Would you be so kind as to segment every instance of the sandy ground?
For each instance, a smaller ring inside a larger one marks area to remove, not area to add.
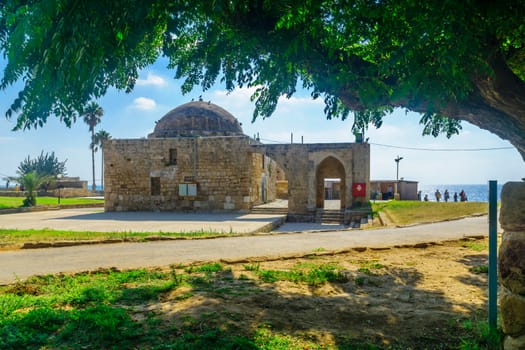
[[[487,304],[487,273],[474,273],[470,269],[476,266],[488,265],[487,239],[448,242],[424,248],[396,248],[364,251],[333,255],[317,255],[304,258],[261,262],[245,261],[226,265],[227,272],[220,278],[215,279],[214,291],[229,288],[235,291],[220,293],[188,291],[181,287],[165,297],[161,302],[145,305],[143,311],[148,310],[163,314],[166,319],[176,323],[185,323],[189,318],[200,319],[205,315],[207,322],[214,322],[224,328],[237,328],[246,330],[266,323],[272,332],[290,334],[321,345],[337,347],[351,339],[363,344],[372,343],[382,347],[401,349],[450,348],[458,345],[461,326],[464,320],[485,319]],[[268,283],[254,282],[257,278],[254,273],[245,267],[258,265],[260,270],[286,270],[301,265],[334,264],[349,277],[347,282],[329,283],[317,286],[287,282]],[[142,317],[139,308],[134,317]]]

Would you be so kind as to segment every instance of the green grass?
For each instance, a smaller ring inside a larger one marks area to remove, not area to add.
[[[246,299],[234,299],[240,295],[254,295],[268,289],[259,281],[247,278],[226,278],[224,273],[230,269],[220,264],[209,264],[171,267],[168,271],[156,269],[151,270],[141,269],[126,271],[119,271],[112,269],[73,275],[51,275],[36,277],[10,285],[0,287],[0,349],[198,349],[382,349],[384,345],[379,338],[377,342],[339,337],[336,344],[327,344],[300,331],[278,329],[262,317],[255,319],[246,318],[242,312],[222,312],[222,307],[195,312],[182,309],[171,316],[154,305],[162,305],[170,295],[180,288],[185,288],[171,300],[172,306],[197,297],[196,308],[205,300],[213,304],[217,299],[223,303],[230,302],[234,305],[244,303]],[[452,348],[465,349],[496,349],[501,342],[501,333],[497,330],[490,330],[485,322],[467,319],[460,322],[449,322],[451,340],[447,338],[447,344],[457,344]],[[335,271],[335,265],[296,265],[289,271],[302,271],[307,275],[312,272]],[[436,344],[426,344],[430,348],[438,348],[443,345],[439,338]],[[344,285],[344,280],[326,278],[332,283]],[[199,278],[205,278],[209,281],[203,285]],[[296,283],[310,283],[307,279]]]
[[[13,208],[21,207],[24,199],[24,197],[8,197],[0,196],[0,209]],[[60,203],[62,205],[84,204],[101,203],[104,201],[99,199],[75,198],[61,198]],[[58,198],[54,197],[37,197],[37,205],[47,205],[54,206],[58,205]]]
[[[469,268],[469,271],[474,273],[477,274],[487,274],[489,271],[489,269],[487,265],[477,265],[479,266],[474,266]]]
[[[320,285],[329,282],[344,282],[348,281],[348,277],[345,274],[338,270],[338,267],[330,264],[326,264],[316,265],[309,263],[306,265],[302,264],[298,264],[289,270],[266,270],[258,268],[258,269],[254,271],[260,280],[267,283],[274,283],[280,281],[287,281],[295,283],[305,283],[312,286]]]
[[[503,336],[501,329],[494,329],[490,328],[487,321],[472,320],[468,319],[463,321],[461,325],[463,329],[468,335],[463,336],[457,349],[464,350],[501,349],[501,347]]]
[[[387,214],[393,224],[400,225],[405,225],[417,223],[424,223],[448,220],[459,218],[472,215],[484,214],[488,214],[488,203],[482,202],[438,202],[406,201],[390,201],[386,202],[379,202],[371,203],[374,215],[381,211]]]
[[[210,264],[205,264],[197,266],[193,266],[193,265],[190,266],[185,269],[186,272],[191,273],[195,272],[197,273],[201,272],[210,273],[214,273],[219,272],[223,270],[223,266],[219,263],[208,263]]]
[[[378,270],[384,268],[384,266],[373,259],[372,261],[364,261],[359,263],[360,267],[359,266],[358,271],[367,275],[372,276],[376,275],[375,271],[373,270]]]
[[[484,251],[488,249],[488,241],[467,241],[461,243],[461,246],[475,251],[478,252]]]
[[[210,231],[172,232],[104,232],[82,231],[53,230],[47,229],[31,229],[27,230],[7,229],[0,229],[0,247],[8,248],[11,247],[15,248],[20,246],[25,243],[29,242],[50,243],[61,241],[78,241],[101,240],[114,240],[137,241],[143,241],[148,237],[155,236],[185,239],[205,238],[231,236],[236,235],[233,233],[222,233]]]

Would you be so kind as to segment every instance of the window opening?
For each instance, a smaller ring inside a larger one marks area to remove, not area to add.
[[[177,149],[170,149],[169,152],[169,164],[172,165],[176,165],[177,163]]]
[[[154,196],[160,195],[161,191],[160,177],[151,177],[151,195]]]

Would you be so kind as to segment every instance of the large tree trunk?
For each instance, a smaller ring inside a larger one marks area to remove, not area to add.
[[[493,76],[477,77],[473,79],[474,89],[467,100],[456,103],[450,103],[440,112],[450,117],[467,121],[472,124],[489,131],[510,142],[518,151],[525,162],[525,84],[510,70],[499,53],[489,62],[494,72]]]
[[[459,107],[457,113],[448,115],[460,118],[489,131],[507,140],[515,146],[525,161],[525,85],[508,67],[499,53],[491,62],[492,69],[494,70],[494,76],[478,78],[474,80],[476,91],[472,94],[470,99]]]
[[[464,120],[483,129],[487,130],[508,141],[515,146],[525,162],[525,84],[510,70],[500,54],[496,54],[489,63],[494,72],[492,76],[480,76],[472,78],[473,90],[467,99],[458,102],[450,101],[443,105],[436,112],[452,118]],[[406,97],[397,101],[390,101],[385,95],[385,103],[395,107],[407,108],[412,111],[423,113],[427,111],[429,100],[409,101]],[[364,108],[358,96],[356,96],[353,87],[349,84],[347,88],[339,91],[338,95],[345,105],[352,110],[359,110]],[[437,102],[433,104],[434,108],[440,104]]]

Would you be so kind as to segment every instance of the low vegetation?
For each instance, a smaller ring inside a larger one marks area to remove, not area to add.
[[[338,311],[353,299],[360,300],[384,289],[383,282],[400,275],[400,268],[384,265],[375,260],[356,260],[344,266],[314,258],[294,262],[290,267],[268,268],[259,263],[225,265],[217,263],[172,266],[166,269],[120,271],[113,269],[70,275],[52,275],[37,277],[0,288],[0,349],[9,349],[180,349],[384,349],[427,348],[497,349],[501,340],[499,333],[488,329],[485,322],[476,317],[459,319],[451,318],[437,329],[425,330],[426,324],[413,333],[410,327],[400,326],[413,336],[385,335],[384,339],[368,336],[356,337],[351,335],[357,329],[372,327],[372,323],[346,323],[340,316],[361,311]],[[327,309],[318,314],[310,308],[326,308],[320,302],[326,303],[331,297],[333,310],[332,330],[317,324],[316,318],[326,318]],[[303,321],[301,308],[309,310],[310,323],[299,326]],[[438,332],[433,336],[424,333],[429,331]],[[344,302],[344,294],[350,299]],[[347,291],[341,295],[338,290]]]
[[[115,241],[140,242],[148,240],[205,238],[222,237],[229,235],[236,235],[233,233],[222,233],[210,231],[170,232],[105,232],[83,231],[51,230],[53,229],[31,229],[27,230],[7,229],[0,229],[0,249],[15,249],[20,247],[26,243],[39,244],[62,242],[95,241]]]
[[[12,197],[0,196],[0,209],[15,208],[23,206],[24,197]],[[101,199],[79,198],[60,198],[60,205],[72,205],[85,204],[100,203],[103,201]],[[38,206],[58,206],[58,198],[54,197],[38,197]]]
[[[488,213],[488,203],[484,202],[434,202],[412,201],[389,201],[387,202],[378,202],[372,203],[372,210],[376,216],[380,211],[387,215],[389,220],[395,225],[407,225],[417,223],[424,223],[435,222],[460,218],[473,215],[484,215]]]

